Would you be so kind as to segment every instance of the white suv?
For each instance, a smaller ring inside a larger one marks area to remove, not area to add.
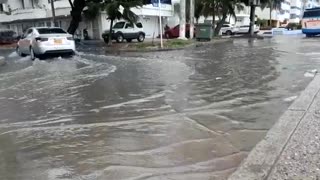
[[[239,30],[239,29],[230,24],[223,24],[222,28],[221,29],[222,34],[228,35],[232,35],[236,34]]]
[[[31,60],[33,60],[37,57],[41,59],[46,55],[52,55],[56,56],[65,55],[72,56],[75,52],[75,43],[73,37],[62,29],[57,27],[34,27],[28,29],[18,42],[17,45],[16,50],[19,55],[22,56],[30,55]]]
[[[145,38],[145,34],[143,31],[143,27],[141,23],[133,23],[121,21],[119,22],[118,22],[113,26],[112,35],[112,40],[116,40],[119,44],[120,43],[124,41],[125,38],[127,42],[131,42],[133,39],[137,39],[139,42],[143,42]],[[102,35],[102,37],[107,44],[109,40],[109,30],[106,30]]]

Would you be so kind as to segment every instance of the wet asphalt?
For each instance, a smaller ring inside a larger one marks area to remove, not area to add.
[[[167,52],[133,53],[121,55],[110,55],[105,53],[103,47],[91,45],[82,46],[75,57],[66,59],[62,58],[49,59],[45,61],[30,61],[28,57],[18,57],[13,50],[0,50],[0,55],[6,58],[7,64],[0,67],[0,180],[15,180],[26,179],[41,180],[45,179],[84,180],[104,179],[113,180],[131,179],[142,180],[168,179],[181,180],[201,180],[226,179],[237,167],[255,145],[261,140],[276,121],[312,79],[316,70],[320,68],[319,38],[309,39],[299,36],[280,36],[269,39],[250,41],[243,39]]]

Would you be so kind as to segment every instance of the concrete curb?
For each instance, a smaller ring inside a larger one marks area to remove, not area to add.
[[[295,132],[301,121],[303,119],[314,100],[315,97],[319,91],[320,85],[320,75],[316,75],[313,80],[301,94],[299,97],[280,118],[276,124],[269,130],[265,138],[258,143],[253,150],[249,153],[248,157],[244,160],[238,168],[229,178],[229,180],[262,180],[267,179],[290,139]]]

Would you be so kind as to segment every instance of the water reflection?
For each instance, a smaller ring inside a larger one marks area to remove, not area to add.
[[[216,44],[180,51],[139,54],[134,57],[98,56],[86,53],[69,60],[59,59],[48,62],[31,62],[13,56],[6,70],[0,73],[0,140],[1,164],[0,179],[39,179],[106,179],[110,180],[129,179],[224,179],[233,172],[250,150],[265,134],[275,121],[289,105],[284,99],[298,94],[311,79],[306,79],[303,75],[306,70],[319,65],[308,53],[317,49],[311,48],[314,43],[304,39],[295,39],[294,49],[287,39],[278,38],[273,40],[256,41],[249,43],[245,40]],[[291,50],[302,53],[298,56],[287,53]],[[307,50],[302,47],[307,45],[311,47]]]

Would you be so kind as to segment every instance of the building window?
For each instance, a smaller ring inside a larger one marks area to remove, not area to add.
[[[46,23],[42,22],[39,22],[38,25],[40,27],[44,27],[45,25],[44,24]]]
[[[291,6],[291,9],[295,9],[300,10],[302,9],[296,6]]]
[[[299,18],[299,16],[295,14],[291,14],[290,17],[290,19],[294,19]]]

